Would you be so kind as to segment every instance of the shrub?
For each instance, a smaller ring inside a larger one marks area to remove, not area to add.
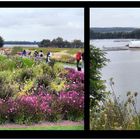
[[[2,55],[0,55],[0,62],[5,60],[6,58],[6,56]]]
[[[13,47],[12,50],[11,54],[14,55],[18,53],[18,52],[22,52],[23,50],[23,48],[21,47]]]
[[[25,68],[27,69],[23,69],[19,71],[20,72],[16,74],[15,77],[16,81],[19,82],[25,82],[26,80],[30,80],[31,79],[35,76],[32,69],[30,68]]]
[[[7,78],[8,75],[3,75],[7,73],[5,72],[1,72],[0,75],[0,98],[5,99],[6,99],[12,96],[16,93],[16,88],[13,82],[13,84],[11,84],[8,78],[10,77]]]
[[[52,71],[51,67],[47,64],[44,64],[44,63],[40,65],[40,69],[44,70],[43,71],[43,74],[51,75]]]
[[[66,77],[68,81],[68,82],[73,83],[73,82],[77,84],[78,83],[84,83],[84,74],[82,72],[78,72],[71,68],[67,68],[65,69],[69,72],[66,74]]]
[[[0,61],[0,71],[8,70],[12,70],[16,67],[16,63],[11,59],[4,59]]]
[[[139,116],[135,110],[135,106],[133,101],[136,100],[131,96],[130,95],[125,103],[121,103],[119,100],[121,99],[114,100],[111,99],[106,101],[103,105],[102,111],[100,113],[96,113],[92,111],[91,112],[92,116],[91,121],[91,126],[90,124],[91,129],[96,130],[134,130],[138,128],[139,125],[140,127]]]
[[[44,120],[44,115],[42,110],[41,109],[43,108],[40,108],[40,104],[39,103],[38,98],[39,97],[35,96],[31,95],[33,96],[22,96],[21,98],[17,99],[18,108],[17,113],[14,119],[14,120],[16,123],[25,124],[30,124],[34,122],[36,122],[36,123],[40,121]]]
[[[22,58],[23,63],[23,67],[28,68],[32,67],[35,63],[34,62],[32,59],[28,58]]]
[[[67,55],[62,55],[61,58],[56,60],[57,61],[67,63],[71,63],[71,64],[75,63],[75,58],[73,56]]]
[[[50,89],[56,93],[61,92],[59,91],[65,90],[65,80],[63,80],[60,78],[55,78],[55,80],[54,78],[50,84]]]
[[[80,94],[74,91],[71,91],[67,92],[61,92],[60,95],[59,99],[62,104],[63,108],[62,109],[63,113],[63,117],[65,117],[62,119],[66,119],[74,121],[80,118],[83,118],[84,104],[84,95],[80,95]]]
[[[106,53],[98,48],[97,48],[93,46],[91,46],[90,49],[90,98],[91,96],[90,101],[90,107],[96,108],[95,106],[97,105],[98,107],[98,102],[102,101],[104,100],[107,93],[106,91],[106,87],[104,82],[105,81],[101,79],[101,74],[100,70],[106,65],[107,61],[108,61],[110,60],[106,59],[105,55]]]
[[[13,122],[21,124],[28,124],[45,120],[54,122],[60,120],[65,119],[76,120],[82,117],[83,119],[83,106],[84,88],[84,78],[83,74],[79,74],[75,71],[69,70],[64,70],[63,66],[55,63],[51,64],[41,63],[36,65],[33,60],[27,58],[17,57],[13,57],[9,58],[0,56],[1,69],[0,74],[0,123],[9,122]],[[66,94],[66,98],[61,98],[62,94]],[[67,103],[70,102],[70,105]],[[74,99],[74,103],[72,102]],[[72,91],[75,90],[76,92]],[[79,105],[79,107],[76,106]]]
[[[5,123],[8,117],[7,114],[8,116],[7,112],[7,108],[8,109],[6,104],[4,104],[4,100],[2,99],[0,99],[0,124]]]
[[[41,89],[41,86],[43,90],[44,89],[48,90],[51,80],[51,77],[47,75],[41,75],[43,76],[38,76],[36,80],[37,86],[38,89],[40,87]]]

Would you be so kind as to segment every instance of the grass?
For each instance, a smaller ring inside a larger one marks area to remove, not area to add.
[[[75,66],[76,68],[76,62],[75,64],[69,63],[59,62],[55,62],[58,64],[66,65],[71,66]]]
[[[49,51],[53,53],[60,52],[65,50],[68,52],[66,53],[72,54],[72,55],[77,53],[77,51],[79,51],[81,49],[83,52],[84,50],[84,48],[52,48],[51,47],[45,48],[41,48],[37,47],[39,48],[33,47],[24,47],[18,46],[14,47],[14,46],[12,47],[17,49],[18,52],[18,47],[21,52],[21,48],[23,51],[24,49],[34,51],[35,50],[39,51],[42,50],[45,55],[48,51]]]
[[[36,126],[38,127],[35,127],[21,128],[4,128],[0,127],[0,130],[84,130],[84,126],[83,125],[79,125],[77,126],[48,126],[42,127],[44,126],[40,127]]]

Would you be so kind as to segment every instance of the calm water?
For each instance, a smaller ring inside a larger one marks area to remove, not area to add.
[[[126,99],[126,93],[129,91],[136,92],[134,91],[138,92],[138,96],[137,100],[139,101],[140,99],[140,50],[125,50],[123,51],[108,51],[106,57],[111,60],[110,61],[102,70],[103,79],[106,80],[107,88],[108,90],[112,90],[110,88],[109,80],[112,76],[113,78],[115,83],[114,87],[116,95],[121,97],[119,98],[122,100]],[[115,42],[112,40],[93,40],[92,39],[91,44],[96,46],[102,48],[102,46],[111,47],[119,46],[123,46],[127,44],[131,40],[127,40],[122,42]],[[140,111],[140,104],[137,104],[137,109],[139,109]]]
[[[4,45],[4,47],[10,48],[18,46],[17,47],[19,46],[22,47],[38,47],[38,45],[16,45],[18,44],[14,45],[15,44],[11,45],[6,45],[8,44]]]

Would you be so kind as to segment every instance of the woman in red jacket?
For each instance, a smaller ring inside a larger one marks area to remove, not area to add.
[[[77,66],[77,70],[80,71],[82,69],[79,67],[79,63],[81,59],[82,54],[80,50],[79,52],[77,52],[76,56]]]

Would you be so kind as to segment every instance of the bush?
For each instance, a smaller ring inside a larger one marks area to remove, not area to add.
[[[110,99],[105,102],[104,102],[102,110],[100,113],[96,113],[92,111],[91,112],[92,115],[90,127],[94,130],[136,130],[140,126],[139,115],[135,109],[135,99],[137,95],[134,95],[137,93],[131,94],[132,93],[127,93],[128,98],[127,99],[125,103],[122,102],[121,103],[119,98],[117,99]]]
[[[55,78],[55,80],[54,78],[50,84],[50,90],[56,93],[61,92],[59,91],[65,90],[65,80],[63,80],[60,78]]]
[[[75,58],[73,56],[67,55],[62,55],[60,59],[58,59],[56,60],[62,62],[67,63],[71,63],[71,64],[75,63]]]
[[[47,90],[50,84],[51,77],[47,75],[43,75],[41,76],[36,79],[37,83],[37,87],[41,87],[39,86],[46,88]]]
[[[60,95],[59,99],[62,105],[60,105],[64,107],[62,109],[63,113],[63,117],[65,117],[62,119],[66,119],[70,120],[75,121],[79,119],[83,118],[84,106],[84,95],[80,95],[80,94],[74,91],[71,91],[67,92],[61,92]]]
[[[7,106],[8,105],[4,104],[4,100],[0,99],[0,124],[5,123],[8,117],[7,114],[8,116],[7,111]]]
[[[32,59],[28,58],[22,58],[23,64],[24,69],[25,68],[29,68],[33,66],[34,65],[34,61]]]
[[[14,120],[16,123],[23,124],[29,124],[33,122],[40,122],[38,121],[42,120],[43,115],[41,111],[39,110],[38,106],[37,97],[33,96],[22,96],[21,98],[17,100],[18,108],[16,112],[16,115],[14,116]]]
[[[104,100],[107,93],[106,91],[106,87],[104,82],[105,81],[101,79],[101,74],[100,70],[106,65],[107,61],[108,61],[110,60],[106,59],[105,55],[106,53],[98,48],[97,48],[93,46],[91,46],[90,49],[90,98],[91,96],[90,101],[91,101],[90,103],[90,107],[92,107],[96,109],[95,107],[97,104],[97,107],[99,102]]]
[[[55,122],[56,121],[64,119],[74,120],[83,119],[83,112],[84,90],[84,74],[74,71],[71,69],[64,69],[63,66],[55,63],[51,64],[41,63],[37,65],[33,60],[26,58],[16,57],[12,57],[8,58],[6,57],[0,56],[1,69],[0,74],[0,123],[9,122],[13,122],[21,124],[29,124],[46,120]],[[65,94],[65,96],[62,95]]]
[[[14,84],[15,83],[11,84],[13,83],[10,83],[10,77],[7,77],[9,76],[5,74],[9,74],[5,72],[1,72],[0,75],[0,98],[2,99],[6,99],[12,96],[16,93],[16,88]]]
[[[5,60],[6,58],[6,56],[2,55],[0,55],[0,62]]]
[[[21,47],[13,47],[12,50],[11,54],[14,55],[15,55],[19,52],[22,52],[23,50],[23,48]]]
[[[16,64],[13,60],[9,59],[4,59],[2,60],[1,58],[0,65],[0,71],[8,70],[12,70],[10,71],[14,70],[14,69],[16,66]]]
[[[35,78],[35,76],[32,69],[30,68],[25,68],[27,69],[20,70],[19,73],[18,72],[15,76],[15,80],[18,82],[25,82],[27,80],[33,79],[34,76]]]

